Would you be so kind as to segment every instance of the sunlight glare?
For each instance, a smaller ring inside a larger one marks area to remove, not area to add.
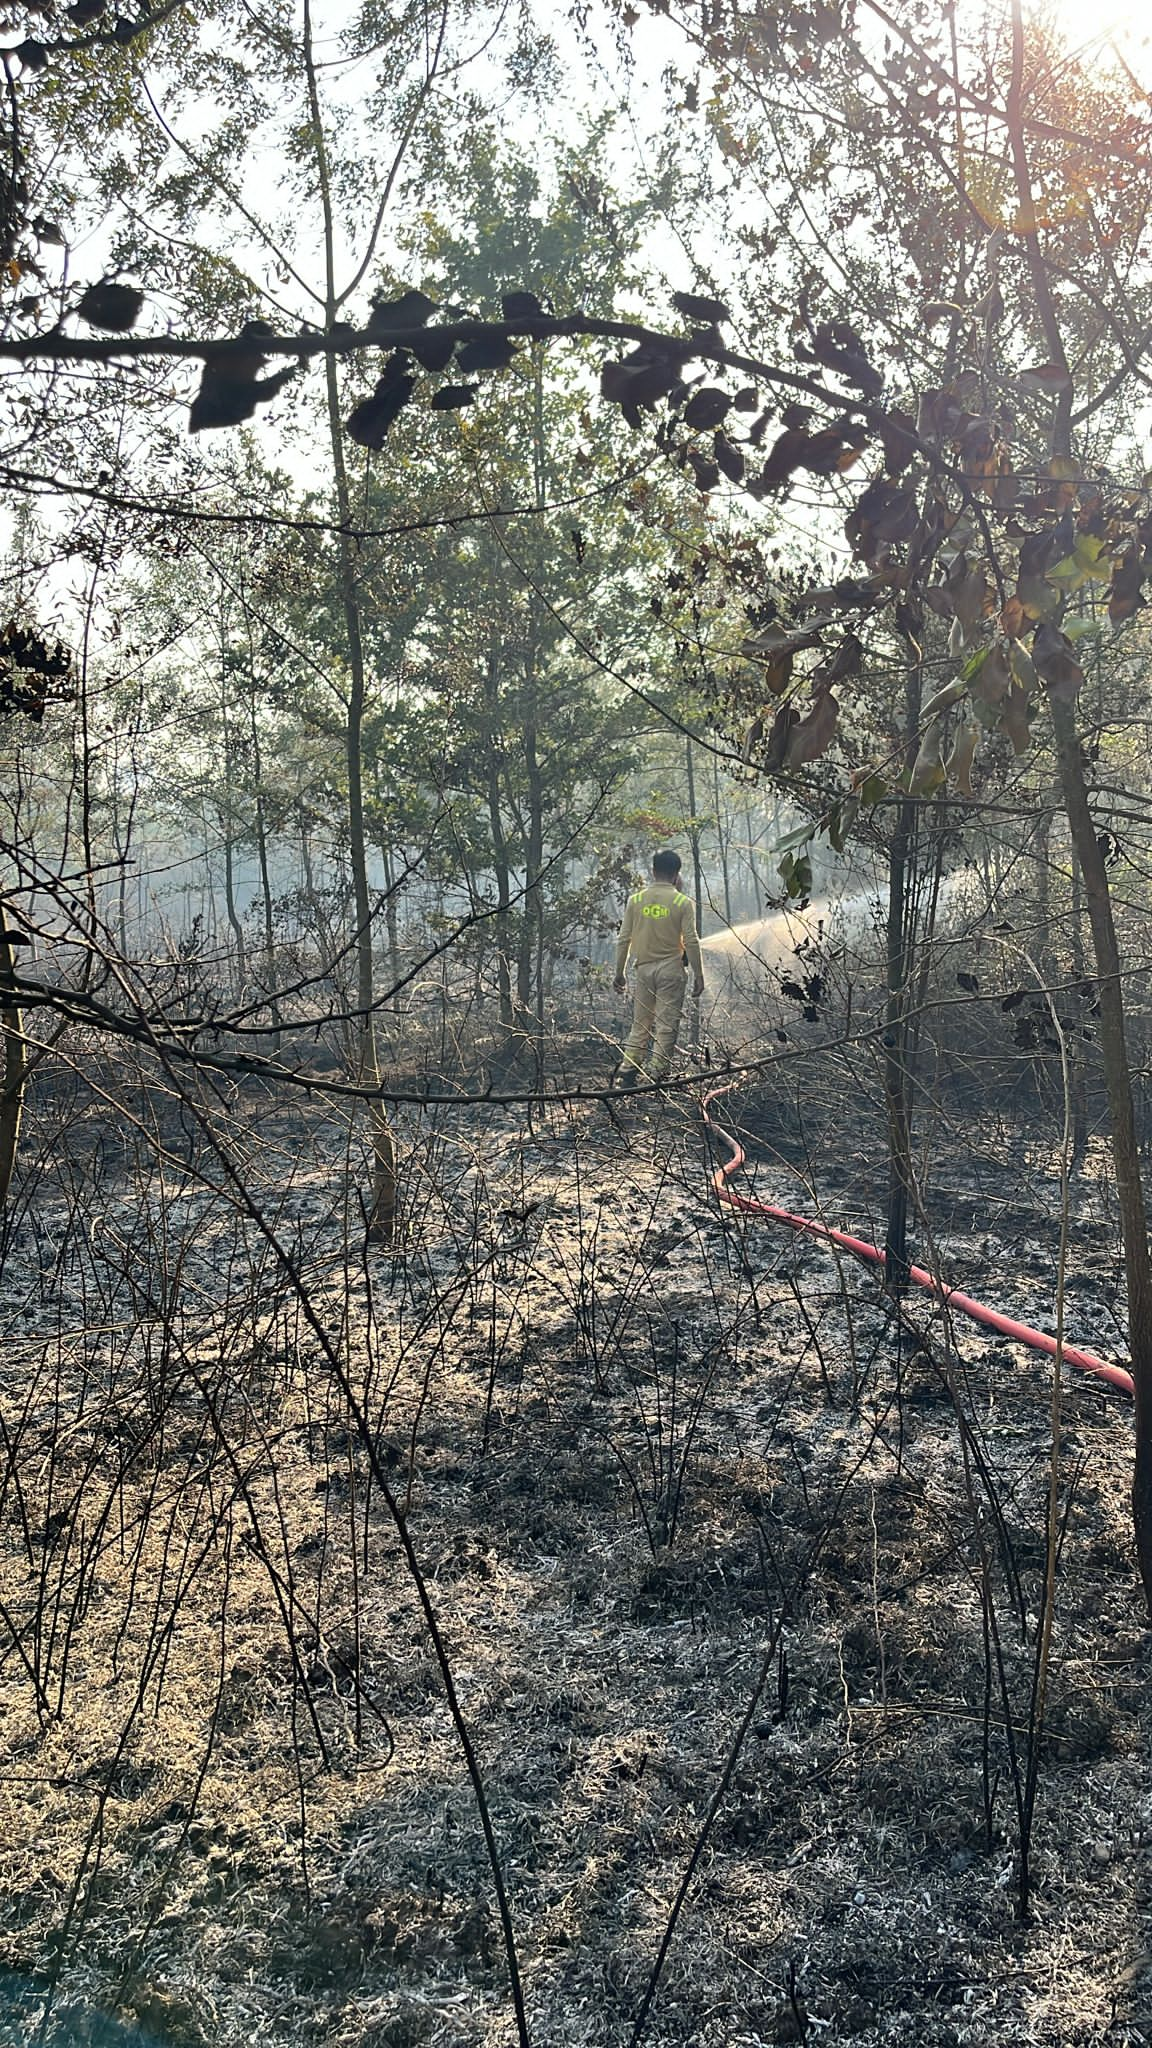
[[[1131,63],[1137,56],[1152,62],[1152,25],[1146,0],[1035,0],[1031,11],[1037,16],[1046,16],[1056,23],[1071,45],[1088,55],[1095,49],[1105,52],[1109,43],[1113,43]]]

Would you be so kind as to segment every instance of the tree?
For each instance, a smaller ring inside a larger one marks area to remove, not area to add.
[[[918,812],[951,777],[965,798],[981,733],[1004,733],[1022,756],[1041,701],[1050,717],[1063,802],[1088,904],[1101,1006],[1101,1038],[1122,1217],[1136,1407],[1135,1528],[1144,1587],[1152,1606],[1152,1285],[1124,1027],[1121,962],[1075,706],[1083,675],[1075,644],[1102,605],[1119,628],[1140,608],[1152,539],[1144,495],[1104,467],[1131,460],[1123,402],[1141,382],[1149,279],[1141,251],[1148,204],[1146,113],[1123,77],[1095,78],[1027,26],[1015,0],[965,47],[947,10],[907,23],[869,0],[859,10],[796,6],[764,20],[735,10],[701,36],[693,22],[682,27],[718,81],[716,133],[736,187],[773,188],[772,224],[758,229],[748,309],[766,311],[776,340],[826,379],[820,408],[791,406],[761,468],[740,449],[745,484],[759,498],[803,475],[848,477],[866,461],[871,479],[838,489],[859,571],[794,603],[792,653],[841,618],[850,632],[895,629],[907,655],[903,758],[862,771],[851,804],[894,803],[889,921],[888,1094],[894,1157],[907,1156],[909,1103],[906,1031],[911,984],[900,883]],[[808,712],[801,718],[790,674],[774,708],[766,759],[797,768],[831,744],[839,712],[825,655],[812,672]],[[761,117],[777,149],[780,83],[805,102],[797,117],[812,146],[767,170],[752,123]],[[961,674],[924,700],[925,661],[934,654],[934,619],[943,619]],[[889,1221],[889,1252],[901,1259],[905,1197],[898,1171]],[[789,270],[801,289],[787,332],[777,293]],[[887,380],[861,335],[871,325],[894,369]],[[721,391],[707,417],[725,422],[733,397]],[[896,265],[913,266],[894,293]],[[910,290],[916,326],[903,316]]]

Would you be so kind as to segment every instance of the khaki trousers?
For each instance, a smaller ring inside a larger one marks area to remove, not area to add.
[[[660,1080],[668,1073],[675,1048],[685,996],[686,974],[680,958],[637,966],[634,971],[634,994],[632,1027],[623,1052],[622,1067],[643,1071],[653,1080]],[[648,1055],[649,1040],[654,1040],[651,1059]]]

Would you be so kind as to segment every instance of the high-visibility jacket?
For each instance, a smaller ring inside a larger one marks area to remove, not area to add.
[[[654,882],[629,897],[617,940],[616,975],[623,976],[630,952],[636,966],[683,958],[698,981],[703,979],[701,953],[692,900],[674,885]]]

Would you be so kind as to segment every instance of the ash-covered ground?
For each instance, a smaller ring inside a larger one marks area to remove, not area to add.
[[[80,1089],[34,1110],[0,1278],[0,1888],[0,2039],[247,2043],[504,2044],[518,2033],[509,1961],[476,1779],[500,1866],[531,2042],[744,2048],[768,2042],[1138,2044],[1152,2036],[1148,1652],[1128,1527],[1131,1416],[1122,1396],[1069,1376],[1059,1421],[1056,1605],[1040,1715],[1037,1682],[1052,1444],[1051,1364],[915,1297],[897,1318],[869,1270],[716,1204],[696,1101],[412,1118],[405,1128],[404,1238],[391,1255],[364,1247],[357,1141],[324,1106],[239,1094],[189,1105]],[[938,1146],[924,1183],[933,1249],[949,1279],[1027,1321],[1053,1328],[1060,1183],[1051,1131],[1038,1127],[1004,1150],[994,1132]],[[817,1141],[740,1097],[760,1191],[874,1235],[881,1192],[867,1131],[826,1115]],[[1068,1336],[1122,1356],[1117,1237],[1096,1151],[1074,1183]],[[1029,1912],[1020,1916],[1022,1834],[1029,1838]]]

